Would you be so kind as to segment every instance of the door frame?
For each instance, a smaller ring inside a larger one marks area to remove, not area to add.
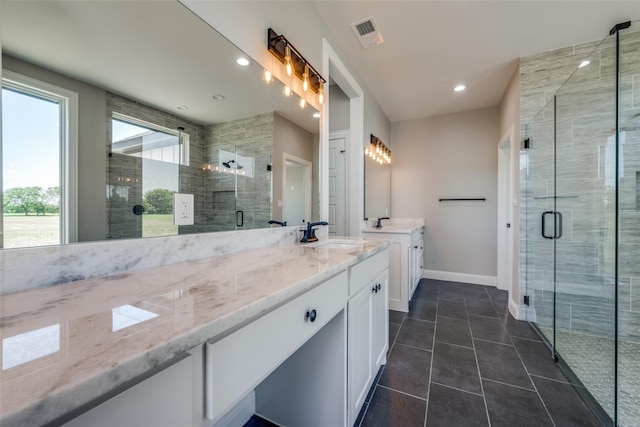
[[[337,84],[350,100],[350,119],[348,145],[346,149],[346,197],[347,201],[346,212],[347,217],[346,226],[346,235],[361,236],[361,220],[364,215],[364,157],[362,150],[364,143],[364,93],[360,86],[327,40],[323,38],[323,74],[330,77]],[[327,174],[329,161],[329,91],[325,90],[325,96],[326,100],[322,106],[322,115],[320,133],[320,167],[322,178],[320,182],[320,215],[323,220],[328,220],[329,179]]]
[[[311,198],[312,194],[312,162],[293,155],[283,151],[282,184],[282,220],[285,221],[286,203],[287,169],[287,162],[294,163],[300,165],[304,168],[303,177],[304,195],[305,193],[304,202],[304,213],[306,222],[311,222],[311,208],[312,202]],[[292,225],[301,225],[299,224],[289,224]]]
[[[498,178],[497,187],[498,201],[497,224],[497,289],[512,291],[514,276],[514,240],[515,236],[514,227],[515,209],[517,205],[515,186],[515,167],[514,154],[515,148],[513,136],[513,126],[501,139],[497,146],[498,167]],[[511,228],[506,228],[509,223]]]

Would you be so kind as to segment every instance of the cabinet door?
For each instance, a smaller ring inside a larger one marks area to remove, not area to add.
[[[372,293],[372,374],[375,375],[382,364],[386,363],[386,355],[388,348],[388,290],[389,286],[388,271],[385,271],[374,281],[373,286],[378,290]]]
[[[360,409],[364,403],[372,377],[372,362],[371,358],[372,330],[371,316],[372,310],[372,296],[373,292],[371,287],[366,287],[350,299],[348,306],[348,365],[349,425],[353,425]]]

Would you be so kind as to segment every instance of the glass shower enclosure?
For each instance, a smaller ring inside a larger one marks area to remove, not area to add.
[[[547,103],[526,126],[521,168],[524,191],[522,195],[522,219],[526,227],[525,266],[526,295],[530,298],[526,317],[549,343],[551,357],[556,359],[576,388],[605,425],[637,426],[637,402],[640,398],[640,22],[619,24],[580,65]]]

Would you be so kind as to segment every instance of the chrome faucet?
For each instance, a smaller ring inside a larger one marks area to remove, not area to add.
[[[307,223],[307,227],[306,230],[299,230],[303,232],[303,235],[300,241],[302,243],[314,242],[318,240],[315,234],[315,226],[321,226],[321,225],[325,226],[329,225],[328,222],[321,221],[319,222],[311,222]]]
[[[391,218],[387,217],[378,217],[377,220],[375,227],[375,228],[379,229],[382,228],[382,220],[388,220]]]

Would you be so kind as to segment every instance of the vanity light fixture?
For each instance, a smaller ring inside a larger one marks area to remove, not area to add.
[[[302,79],[302,87],[304,92],[310,90],[318,94],[318,101],[321,105],[324,101],[323,84],[327,82],[315,69],[283,35],[279,35],[272,29],[268,28],[267,40],[268,50],[284,64],[286,74],[291,77],[296,77]]]
[[[303,91],[306,92],[309,90],[309,78],[308,65],[305,65],[305,69],[303,75]]]
[[[373,160],[381,164],[391,164],[391,152],[385,144],[378,138],[371,133],[370,145],[365,149],[365,155],[367,155]]]
[[[284,62],[287,76],[291,77],[293,74],[293,67],[291,55],[289,46],[288,45],[285,47],[285,51]]]
[[[455,92],[460,92],[465,90],[466,88],[466,86],[462,84],[460,84],[453,88]]]
[[[323,82],[321,82],[319,83],[318,94],[318,102],[321,104],[325,103],[324,102],[324,95],[323,86]]]

